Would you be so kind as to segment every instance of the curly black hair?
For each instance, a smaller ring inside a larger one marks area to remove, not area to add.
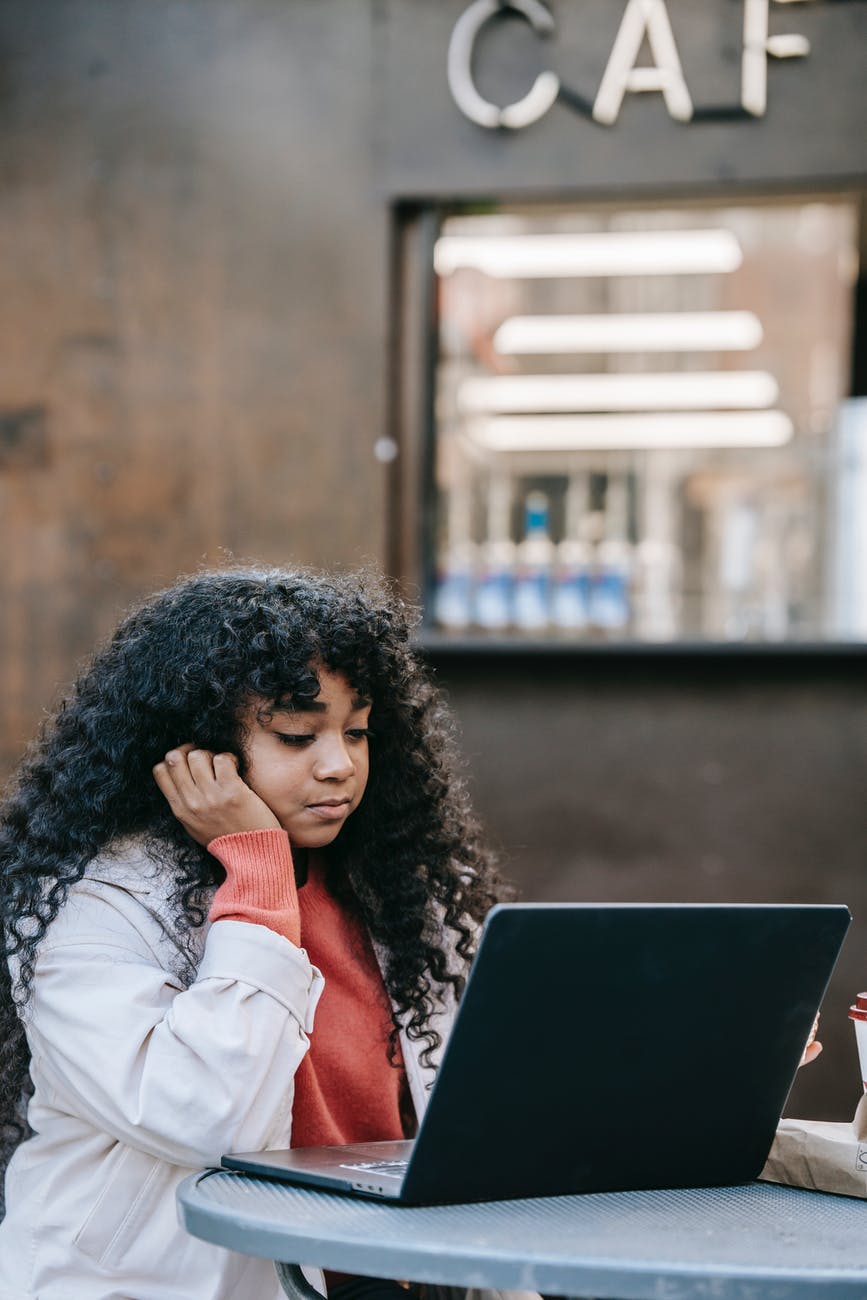
[[[172,876],[177,923],[181,932],[204,923],[208,892],[225,874],[215,859],[189,837],[169,809],[151,774],[168,750],[188,740],[213,751],[243,752],[243,716],[252,699],[275,707],[308,703],[318,693],[317,667],[344,675],[354,690],[372,702],[371,769],[365,797],[328,851],[330,878],[349,880],[373,940],[387,953],[384,981],[396,1009],[392,1053],[399,1017],[428,1054],[440,1041],[428,1022],[448,984],[460,995],[477,925],[492,904],[507,895],[458,780],[449,713],[409,643],[412,610],[381,580],[368,573],[327,576],[308,571],[237,567],[184,577],[134,610],[87,666],[26,757],[0,812],[0,891],[6,958],[15,957],[20,973],[13,988],[8,962],[0,963],[0,1130],[6,1157],[25,1134],[24,1102],[30,1093],[29,1052],[19,1013],[30,995],[38,946],[74,883],[82,878],[90,860],[116,837],[142,835],[154,860]]]

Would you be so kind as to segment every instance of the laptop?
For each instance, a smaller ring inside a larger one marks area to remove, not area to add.
[[[411,1204],[456,1203],[616,1190],[738,1184],[755,1179],[762,1167],[851,918],[845,905],[504,904],[490,911],[423,1119],[415,1140],[223,1155],[223,1167],[298,1184]]]

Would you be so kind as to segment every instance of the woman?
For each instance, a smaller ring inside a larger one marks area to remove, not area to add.
[[[8,968],[0,990],[2,1118],[7,1149],[6,1220],[0,1228],[0,1300],[275,1300],[281,1293],[270,1265],[193,1240],[177,1226],[174,1198],[179,1180],[228,1151],[406,1137],[414,1132],[467,969],[477,925],[503,892],[455,774],[448,724],[436,693],[409,648],[407,616],[399,601],[367,579],[248,568],[199,574],[158,594],[126,619],[81,676],[25,761],[0,818],[0,875]],[[332,1276],[329,1295],[360,1284]]]

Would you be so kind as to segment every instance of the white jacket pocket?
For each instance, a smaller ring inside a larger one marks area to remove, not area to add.
[[[166,1162],[122,1143],[117,1143],[107,1158],[105,1165],[105,1180],[96,1201],[74,1238],[74,1245],[86,1255],[109,1268],[120,1265],[124,1260],[130,1243],[140,1238],[142,1224],[150,1219],[156,1205],[166,1194],[169,1183],[177,1177],[177,1170]]]

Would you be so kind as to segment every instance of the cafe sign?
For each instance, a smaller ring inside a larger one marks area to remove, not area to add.
[[[702,117],[686,79],[678,49],[677,34],[665,0],[628,0],[594,97],[566,95],[560,77],[551,69],[542,70],[524,96],[502,107],[483,97],[474,80],[473,60],[477,42],[484,27],[499,17],[519,15],[543,41],[556,33],[553,12],[540,0],[475,0],[456,21],[449,42],[447,60],[448,85],[455,104],[468,119],[482,128],[520,130],[542,119],[560,97],[587,107],[587,115],[603,127],[615,124],[627,94],[659,93],[671,118],[686,123]],[[798,0],[742,0],[743,10],[739,84],[733,88],[732,103],[727,110],[713,109],[713,116],[759,118],[765,115],[768,101],[768,64],[771,59],[805,58],[811,51],[807,37],[789,30],[778,30],[778,12],[784,5],[789,11]],[[650,59],[639,59],[646,47]]]

